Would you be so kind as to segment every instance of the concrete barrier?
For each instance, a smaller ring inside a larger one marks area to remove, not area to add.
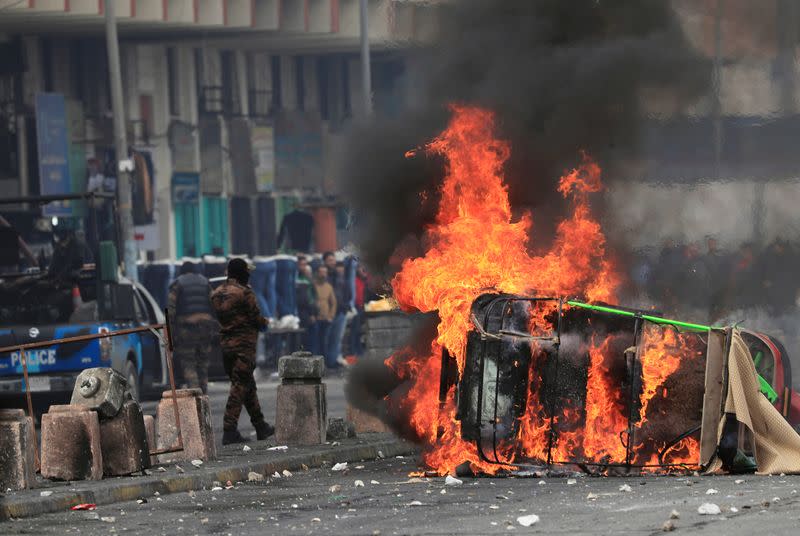
[[[71,405],[78,405],[97,410],[101,417],[111,418],[116,416],[127,399],[128,386],[125,377],[111,368],[90,368],[82,371],[76,380],[71,399]]]
[[[117,415],[113,418],[100,420],[101,445],[103,462],[103,471],[105,476],[118,476],[127,475],[140,471],[151,466],[146,430],[143,415],[139,404],[132,400],[125,402]]]
[[[284,356],[279,359],[279,373],[283,382],[277,389],[275,437],[278,443],[289,445],[309,445],[320,444],[326,442],[327,422],[326,386],[320,381],[325,371],[323,356],[314,356],[306,352],[297,352],[289,356]]]
[[[35,486],[35,449],[33,441],[33,422],[21,409],[0,409],[0,490],[5,491],[6,489],[19,490]]]
[[[101,480],[103,475],[103,464],[98,413],[83,406],[68,405],[58,406],[50,406],[49,412],[42,416],[41,431],[42,454],[41,459],[41,475],[46,478],[61,480]]]
[[[210,406],[207,396],[203,395],[201,389],[178,389],[177,394],[178,406],[184,450],[176,452],[159,455],[159,463],[166,463],[195,459],[206,460],[216,459],[216,448],[212,426]],[[158,450],[167,449],[173,447],[178,443],[178,432],[176,425],[173,400],[171,391],[165,391],[157,408],[156,429],[156,441]]]

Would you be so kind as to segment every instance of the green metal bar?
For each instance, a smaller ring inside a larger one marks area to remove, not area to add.
[[[707,331],[711,329],[723,329],[720,328],[658,317],[645,314],[640,314],[611,307],[605,306],[587,304],[582,302],[574,301],[567,301],[568,305],[595,311],[609,313],[629,317],[635,317],[637,316],[653,323],[671,325],[697,331]]]
[[[709,331],[712,329],[724,329],[720,327],[714,327],[691,323],[643,314],[638,314],[633,312],[606,306],[592,305],[577,301],[567,301],[568,305],[598,312],[609,313],[632,318],[637,316],[645,320],[658,324],[675,326],[697,331]],[[760,390],[773,404],[778,399],[778,395],[770,383],[759,374],[757,374],[760,386]]]

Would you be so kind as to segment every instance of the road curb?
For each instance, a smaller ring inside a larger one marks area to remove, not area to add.
[[[121,477],[92,482],[84,481],[75,483],[66,491],[56,488],[37,488],[23,492],[25,497],[0,497],[0,520],[29,517],[47,513],[62,512],[77,504],[92,503],[101,506],[153,496],[157,492],[162,495],[213,487],[214,482],[246,481],[250,471],[268,475],[285,470],[299,470],[304,465],[310,468],[341,462],[354,462],[379,458],[379,452],[385,457],[412,454],[415,446],[395,438],[381,438],[350,443],[324,448],[316,447],[310,452],[298,452],[272,453],[268,456],[259,455],[267,459],[237,463],[210,462],[195,471],[189,463],[185,473],[165,475],[157,473],[136,477]],[[53,495],[44,498],[38,493],[45,489],[54,489]],[[238,452],[233,458],[246,456]]]

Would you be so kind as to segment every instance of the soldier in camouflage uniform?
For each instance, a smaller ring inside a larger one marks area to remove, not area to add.
[[[211,288],[207,279],[196,271],[196,266],[190,262],[184,262],[180,269],[180,275],[170,286],[168,302],[168,310],[173,328],[174,352],[175,362],[184,382],[189,388],[201,388],[203,393],[207,393],[209,359],[213,350],[213,346],[219,344],[218,337],[219,325],[214,315],[210,300]]]
[[[259,440],[265,439],[274,433],[274,428],[265,421],[259,404],[254,376],[256,348],[258,331],[267,326],[267,319],[260,313],[254,292],[248,285],[249,271],[247,263],[241,259],[232,259],[227,266],[227,280],[212,293],[211,300],[221,326],[221,344],[225,369],[231,381],[231,385],[223,422],[223,444],[243,442],[244,440],[237,428],[242,405],[246,408]]]

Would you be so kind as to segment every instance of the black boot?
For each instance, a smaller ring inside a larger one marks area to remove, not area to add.
[[[243,443],[247,441],[240,433],[237,428],[234,430],[224,430],[223,433],[222,444],[225,445],[237,443]]]
[[[266,422],[262,422],[254,425],[255,428],[257,440],[264,440],[273,435],[275,431],[273,426]]]

